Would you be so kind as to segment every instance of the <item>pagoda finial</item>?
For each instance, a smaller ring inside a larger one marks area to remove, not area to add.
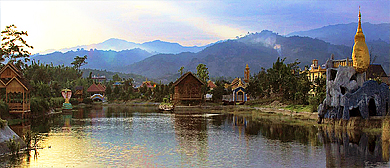
[[[357,32],[362,32],[361,21],[361,16],[360,7],[359,5],[359,9],[358,22],[358,27]]]
[[[352,55],[353,65],[354,69],[355,67],[356,72],[361,73],[365,72],[368,68],[370,60],[370,56],[369,53],[368,48],[365,42],[365,37],[362,30],[361,23],[361,18],[360,5],[359,7],[359,15],[358,26],[357,31],[354,38],[354,43]]]

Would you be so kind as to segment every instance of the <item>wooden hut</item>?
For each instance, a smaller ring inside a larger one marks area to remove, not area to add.
[[[83,86],[76,86],[75,89],[75,93],[74,94],[77,99],[79,103],[83,102],[84,89]]]
[[[174,103],[179,103],[184,101],[195,102],[199,102],[202,100],[203,96],[202,89],[201,89],[204,84],[201,80],[196,77],[193,73],[189,72],[188,72],[183,75],[176,81],[175,81],[173,85],[174,87],[174,94],[173,99]]]
[[[5,89],[5,102],[7,102],[9,109],[10,114],[16,114],[21,115],[22,118],[28,117],[30,114],[30,87],[23,77],[23,76],[19,68],[16,67],[12,62],[8,62],[0,71],[0,89]]]

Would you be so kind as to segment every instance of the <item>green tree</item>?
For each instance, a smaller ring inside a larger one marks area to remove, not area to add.
[[[227,93],[227,91],[226,91],[224,86],[226,82],[224,81],[220,81],[218,80],[215,82],[216,88],[214,88],[212,92],[213,94],[213,101],[216,102],[221,102],[222,100],[223,95],[226,95]]]
[[[121,81],[121,79],[118,74],[116,74],[112,76],[113,81]]]
[[[199,64],[196,68],[197,70],[197,74],[196,72],[197,77],[205,83],[209,80],[209,73],[208,69],[205,64]]]
[[[120,91],[119,86],[115,86],[114,89],[114,94],[119,94]]]
[[[182,77],[184,71],[184,67],[183,66],[181,67],[180,68],[178,71]]]
[[[87,59],[87,55],[82,56],[84,57],[77,56],[75,57],[73,62],[71,63],[75,69],[78,69],[76,70],[80,71],[80,67],[86,64],[87,64],[86,59]]]
[[[20,67],[25,66],[25,63],[29,61],[29,57],[31,54],[27,49],[33,49],[33,46],[28,45],[24,39],[23,40],[23,36],[28,36],[27,31],[18,31],[16,30],[16,26],[12,24],[12,25],[8,26],[7,25],[5,30],[1,32],[2,39],[1,40],[0,61],[1,62],[5,61],[5,59],[10,59],[10,61],[15,62],[17,62],[14,64]]]
[[[110,85],[107,85],[105,93],[108,95],[111,95],[112,91],[112,89]]]

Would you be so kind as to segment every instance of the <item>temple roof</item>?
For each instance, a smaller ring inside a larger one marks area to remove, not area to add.
[[[105,92],[105,88],[101,87],[103,86],[99,84],[97,86],[94,82],[87,90],[87,92],[92,93],[98,93]]]
[[[217,87],[213,81],[209,80],[208,83],[208,87],[211,88],[216,88]]]

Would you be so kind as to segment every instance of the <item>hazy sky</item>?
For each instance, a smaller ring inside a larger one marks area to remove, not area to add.
[[[1,16],[1,30],[4,30],[6,25],[15,24],[19,30],[27,31],[29,35],[26,39],[28,44],[34,46],[33,54],[50,49],[58,49],[102,42],[110,38],[117,38],[139,43],[155,40],[160,40],[179,43],[186,46],[203,45],[220,40],[229,39],[251,32],[259,32],[265,29],[273,31],[283,35],[296,31],[308,30],[328,25],[356,22],[360,4],[363,22],[380,23],[390,23],[390,0],[372,0],[368,1],[348,0],[338,0],[334,1],[326,0],[314,1],[310,0],[294,1],[289,0],[285,1],[260,0],[246,1],[212,1],[208,0],[180,1],[171,0],[167,1],[94,1],[90,0],[76,1],[8,1],[0,0]]]

